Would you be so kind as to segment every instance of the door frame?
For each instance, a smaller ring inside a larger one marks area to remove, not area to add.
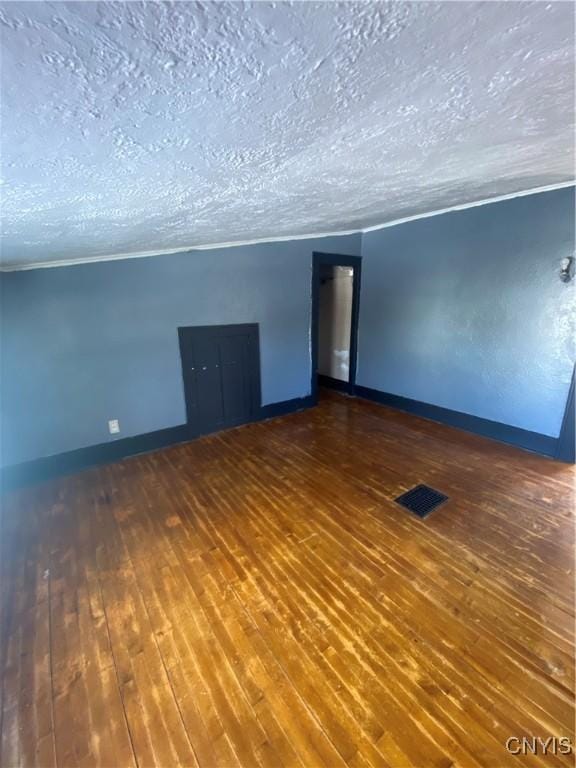
[[[257,420],[261,407],[261,371],[259,323],[245,323],[241,324],[225,324],[178,326],[178,336],[182,375],[183,390],[186,412],[186,424],[190,437],[194,438],[206,433],[201,432],[197,425],[195,417],[195,408],[188,397],[189,387],[194,386],[190,382],[190,372],[187,367],[189,355],[186,345],[190,335],[203,333],[209,335],[224,331],[234,334],[243,335],[250,334],[249,353],[253,369],[257,371],[257,375],[251,383],[250,398],[250,411],[249,418],[244,423],[250,423]]]
[[[358,333],[362,258],[358,256],[320,252],[314,251],[312,267],[312,296],[310,348],[311,352],[311,395],[315,405],[318,401],[318,377],[317,373],[318,359],[319,303],[320,279],[320,267],[324,265],[350,267],[354,269],[351,325],[349,373],[349,382],[342,382],[335,380],[330,380],[337,383],[329,385],[350,395],[355,395],[357,361]]]

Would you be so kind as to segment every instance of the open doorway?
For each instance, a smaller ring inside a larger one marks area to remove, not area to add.
[[[312,376],[311,389],[313,397],[317,400],[318,386],[326,386],[353,394],[356,374],[356,356],[360,285],[361,261],[359,257],[314,252],[313,257],[312,315],[312,336],[311,340],[312,362]]]

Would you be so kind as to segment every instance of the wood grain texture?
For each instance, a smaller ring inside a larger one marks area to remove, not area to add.
[[[574,756],[555,754],[512,757],[504,747],[507,737],[574,737],[574,468],[374,404],[329,393],[316,409],[238,429],[12,493],[4,501],[2,519],[2,639],[1,766],[58,766],[331,767],[570,766]],[[423,522],[395,504],[392,499],[420,482],[450,495],[450,500]]]

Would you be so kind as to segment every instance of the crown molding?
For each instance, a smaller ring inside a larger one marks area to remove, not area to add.
[[[513,199],[557,190],[576,186],[576,180],[569,181],[530,189],[466,203],[402,218],[396,219],[393,221],[368,227],[361,230],[363,234],[383,229],[389,227],[421,219],[427,218],[458,211]]]
[[[211,250],[236,247],[240,246],[313,239],[369,233],[383,229],[418,220],[512,199],[576,186],[576,180],[564,182],[521,191],[465,203],[401,218],[364,228],[256,239],[208,244],[203,244],[170,249],[115,254],[51,261],[0,266],[0,272],[11,272],[50,268],[64,267],[85,264],[168,255],[193,251]]]

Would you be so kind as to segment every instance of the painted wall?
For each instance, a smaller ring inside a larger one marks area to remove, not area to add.
[[[2,463],[11,464],[108,441],[107,419],[119,418],[122,438],[184,423],[185,414],[176,328],[180,325],[245,322],[260,322],[263,404],[306,396],[310,386],[310,354],[309,339],[311,256],[313,250],[359,255],[359,235],[240,247],[167,256],[2,274],[1,425]],[[574,342],[574,284],[562,284],[557,276],[561,258],[573,254],[574,232],[574,189],[530,196],[403,224],[362,236],[363,271],[359,334],[358,384],[553,436],[558,436],[576,354]]]
[[[305,240],[57,268],[5,273],[2,277],[2,432],[3,464],[12,464],[113,440],[106,426],[109,418],[119,418],[122,438],[181,424],[186,421],[177,332],[177,326],[260,322],[263,405],[308,395],[310,391],[310,348],[309,341],[312,250],[321,250],[356,255],[360,253],[360,235]]]
[[[574,188],[514,199],[399,225],[364,235],[357,384],[552,436],[559,434],[575,358],[574,282],[563,285],[558,276],[561,258],[574,254]]]

